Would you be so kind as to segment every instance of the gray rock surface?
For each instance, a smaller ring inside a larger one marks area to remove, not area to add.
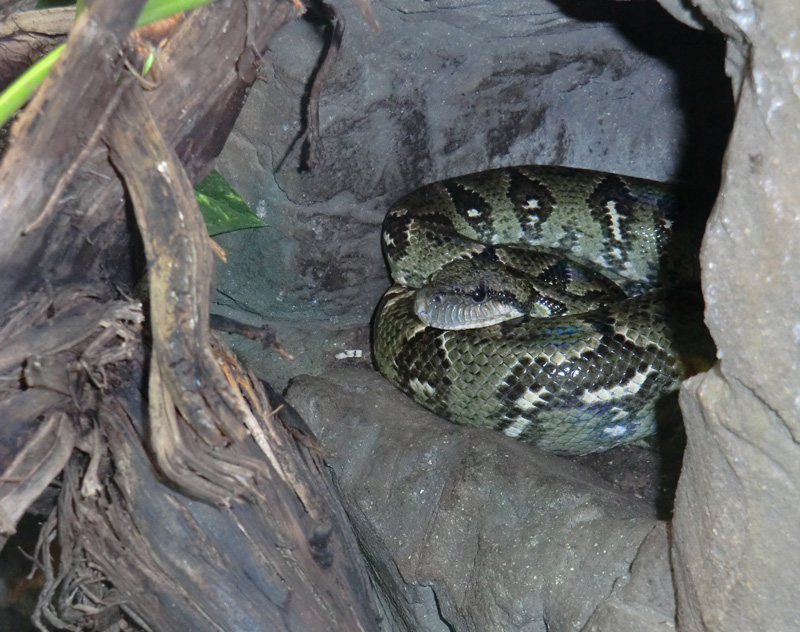
[[[449,424],[415,405],[367,367],[334,370],[321,377],[300,376],[293,381],[287,395],[317,435],[336,474],[344,500],[369,561],[382,581],[378,585],[392,625],[386,629],[492,631],[518,630],[558,632],[572,630],[659,630],[675,617],[664,524],[654,521],[652,507],[597,481],[592,471],[576,462],[546,454],[487,430],[467,429]]]
[[[254,325],[271,324],[296,360],[284,361],[257,344],[231,335],[227,340],[257,373],[280,388],[297,375],[288,396],[318,432],[338,478],[385,603],[387,630],[608,630],[634,632],[674,628],[675,609],[665,522],[663,462],[633,447],[577,461],[555,458],[485,431],[463,429],[439,421],[406,400],[370,368],[368,323],[388,280],[380,250],[379,226],[391,202],[425,182],[498,166],[528,163],[571,165],[666,180],[684,180],[715,192],[728,112],[721,43],[672,19],[654,3],[517,0],[438,1],[376,0],[374,6],[382,30],[374,34],[347,1],[337,3],[348,22],[341,53],[323,89],[320,110],[323,152],[314,170],[300,170],[302,99],[322,44],[320,27],[301,20],[280,32],[262,69],[266,82],[255,87],[218,167],[268,223],[269,228],[221,236],[230,263],[219,266],[215,311]]]
[[[512,164],[555,164],[598,169],[663,180],[683,179],[715,186],[726,118],[706,100],[723,83],[721,43],[678,23],[652,3],[587,3],[552,3],[541,0],[484,0],[470,3],[397,0],[374,2],[381,31],[374,34],[347,0],[337,3],[348,21],[341,53],[324,87],[320,107],[322,150],[320,164],[310,171],[300,171],[300,143],[292,145],[301,129],[301,101],[323,42],[319,28],[301,20],[279,31],[263,68],[264,82],[256,85],[218,164],[221,170],[270,227],[220,237],[230,262],[219,267],[217,311],[249,323],[271,322],[296,360],[290,364],[239,338],[228,340],[261,374],[282,388],[290,376],[335,366],[334,355],[350,347],[368,352],[368,341],[352,329],[366,325],[388,280],[380,249],[379,227],[391,202],[427,181]]]
[[[796,592],[800,571],[800,351],[800,173],[797,157],[800,153],[800,5],[794,0],[778,0],[768,3],[698,0],[699,9],[729,38],[727,66],[737,95],[736,118],[726,157],[724,185],[709,221],[701,255],[708,326],[718,346],[720,361],[715,369],[686,383],[682,395],[689,444],[679,487],[674,520],[674,551],[681,631],[800,630],[800,606]]]

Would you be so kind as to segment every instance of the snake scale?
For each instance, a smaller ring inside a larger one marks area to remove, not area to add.
[[[684,378],[711,365],[716,351],[702,320],[703,303],[697,285],[685,284],[700,279],[696,252],[687,252],[686,239],[676,234],[677,204],[667,185],[608,173],[560,167],[526,166],[491,170],[426,185],[392,205],[384,221],[382,235],[384,252],[395,284],[385,293],[373,320],[374,359],[380,372],[410,397],[440,416],[460,424],[492,428],[556,454],[577,455],[606,450],[621,444],[645,442],[657,433],[660,420],[675,403],[677,387]],[[465,313],[483,315],[490,305],[510,306],[510,319],[463,329],[457,322]],[[494,287],[495,270],[510,266],[512,283],[533,284],[523,300],[514,288]],[[460,307],[447,307],[429,287],[441,277],[454,288]],[[438,316],[456,322],[456,329],[442,328]],[[464,280],[474,268],[484,274],[476,281]]]

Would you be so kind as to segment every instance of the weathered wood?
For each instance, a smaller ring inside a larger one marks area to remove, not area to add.
[[[244,371],[209,331],[207,311],[212,260],[190,182],[208,171],[243,102],[260,54],[278,28],[298,14],[299,3],[218,0],[164,30],[155,88],[145,92],[129,71],[142,61],[122,44],[143,2],[94,1],[78,22],[61,60],[16,125],[11,147],[0,167],[0,267],[0,410],[8,413],[0,450],[0,537],[12,532],[20,514],[64,467],[58,510],[44,526],[38,557],[47,577],[36,614],[41,623],[103,630],[115,626],[122,617],[146,630],[374,630],[377,625],[364,567],[350,527],[314,440],[286,427],[274,413],[259,381]],[[139,258],[140,235],[150,272],[149,312],[119,291],[131,288]],[[51,541],[58,540],[60,556],[51,558]]]
[[[71,43],[34,97],[15,130],[12,144],[0,167],[0,220],[5,228],[0,237],[0,265],[7,273],[0,278],[0,298],[7,298],[15,287],[25,286],[29,271],[41,257],[44,244],[50,236],[43,230],[33,230],[36,222],[40,223],[53,211],[67,184],[87,155],[114,106],[115,96],[120,88],[117,83],[122,64],[118,53],[144,4],[144,0],[132,0],[121,5],[98,4],[79,18],[70,37]]]
[[[93,354],[99,344],[105,347],[109,333],[115,333],[110,324],[117,322],[141,322],[141,310],[126,302],[96,303],[92,298],[91,287],[69,289],[50,297],[36,296],[11,311],[15,315],[0,331],[0,338],[3,342],[0,358],[0,375],[8,378],[0,381],[0,472],[0,549],[27,508],[47,487],[65,466],[78,439],[78,424],[74,420],[80,414],[74,396],[80,382],[76,373],[91,366],[96,372],[109,362],[129,359],[131,347],[123,339],[111,358]]]
[[[127,385],[99,402],[96,413],[103,422],[84,440],[84,449],[91,447],[91,458],[76,452],[65,471],[58,522],[47,525],[42,540],[56,539],[63,554],[58,566],[44,554],[41,559],[49,580],[41,597],[40,618],[88,628],[103,616],[110,621],[123,614],[149,630],[377,630],[377,623],[369,611],[364,570],[351,562],[360,556],[321,458],[317,451],[298,448],[289,430],[268,416],[269,405],[259,385],[238,369],[230,356],[220,355],[226,371],[240,374],[241,384],[285,479],[273,469],[256,484],[254,502],[232,501],[228,508],[215,507],[178,492],[158,475],[140,441],[146,431],[137,415],[143,404],[136,386],[145,369],[144,357],[127,364]],[[227,454],[245,460],[265,459],[252,438],[230,448]],[[83,609],[72,607],[76,596]]]
[[[261,465],[256,461],[228,461],[208,450],[241,441],[248,435],[242,417],[246,404],[231,388],[210,349],[209,300],[213,264],[208,235],[190,183],[177,157],[162,137],[138,88],[133,85],[123,97],[107,134],[112,161],[122,175],[132,202],[148,262],[150,329],[153,338],[149,382],[149,413],[155,459],[165,474],[195,496],[226,505],[232,493],[249,494]]]
[[[3,52],[0,62],[0,87],[4,87],[21,73],[37,59],[65,40],[67,34],[73,23],[75,12],[73,6],[39,11],[34,11],[12,14],[6,19],[0,18],[0,42],[2,42]]]
[[[86,14],[73,33],[74,44],[65,53],[63,63],[57,67],[34,98],[19,123],[16,141],[4,157],[0,169],[0,221],[6,229],[0,235],[0,304],[4,308],[0,320],[0,366],[2,403],[8,406],[24,383],[23,371],[41,361],[51,365],[58,357],[66,372],[81,346],[97,329],[108,305],[89,306],[98,294],[108,293],[98,284],[83,282],[55,289],[49,278],[37,273],[37,267],[45,262],[38,258],[48,240],[56,253],[75,234],[65,230],[65,221],[48,214],[47,228],[26,239],[22,230],[40,216],[60,182],[84,150],[78,139],[91,137],[93,128],[101,124],[109,97],[103,91],[114,93],[112,68],[107,61],[133,25],[143,2],[133,2],[122,11],[104,5]],[[0,495],[0,536],[10,535],[21,514],[65,464],[78,424],[72,421],[73,431],[66,430],[64,414],[74,419],[75,410],[67,392],[53,398],[54,389],[45,387],[46,396],[36,399],[37,389],[25,390],[25,411],[16,406],[13,414],[6,418],[6,437],[33,431],[27,441],[0,463],[4,483]],[[38,439],[43,428],[53,426],[55,418],[63,441],[60,450]],[[56,99],[52,95],[65,92],[70,85],[76,100]],[[60,256],[51,265],[64,267]],[[81,65],[84,55],[95,62]],[[74,126],[66,127],[63,121],[75,121]],[[68,269],[80,266],[80,262],[72,262]],[[79,103],[87,98],[88,107]]]
[[[126,33],[110,31],[88,14],[79,20],[70,36],[72,42],[14,127],[13,145],[0,163],[0,220],[5,228],[0,235],[0,265],[5,272],[0,279],[0,301],[32,289],[37,282],[27,271],[38,265],[50,265],[42,274],[53,280],[67,278],[74,273],[83,278],[112,278],[115,284],[130,288],[137,279],[128,257],[119,256],[136,239],[125,216],[123,190],[98,141],[123,80],[132,80],[124,70],[125,57],[119,54]],[[169,36],[158,54],[158,86],[147,95],[153,116],[170,144],[175,147],[193,183],[206,175],[234,123],[256,74],[260,56],[279,27],[299,14],[294,3],[218,0],[186,15]],[[136,8],[140,3],[123,3],[126,12]],[[141,68],[141,61],[131,56],[130,65]],[[43,224],[42,215],[55,218],[52,223]]]

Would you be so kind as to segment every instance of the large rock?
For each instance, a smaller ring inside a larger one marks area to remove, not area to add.
[[[421,409],[369,368],[344,368],[319,377],[297,377],[286,394],[317,435],[336,474],[347,509],[375,575],[391,629],[430,632],[457,630],[478,632],[604,630],[639,632],[663,630],[664,622],[674,620],[674,594],[670,575],[665,525],[655,520],[652,506],[596,480],[594,472],[581,464],[546,454],[491,431],[456,427]]]
[[[263,70],[266,81],[255,88],[220,161],[220,169],[268,223],[267,229],[222,236],[230,263],[220,267],[216,311],[253,324],[271,323],[295,361],[281,360],[254,343],[230,337],[232,345],[259,374],[281,388],[293,375],[314,374],[296,379],[289,396],[319,432],[384,597],[388,630],[610,630],[629,632],[667,629],[676,624],[665,522],[670,491],[661,489],[660,461],[632,448],[576,462],[552,457],[504,438],[442,423],[404,399],[369,367],[369,320],[388,279],[380,250],[379,227],[392,201],[425,182],[487,168],[523,163],[560,164],[701,185],[692,196],[700,210],[715,191],[730,112],[721,40],[679,23],[653,3],[582,3],[523,0],[443,1],[375,0],[381,31],[374,34],[347,0],[337,3],[348,24],[339,58],[323,88],[320,110],[322,150],[315,169],[300,171],[302,100],[323,42],[320,26],[298,21],[277,35]]]
[[[676,501],[674,551],[681,631],[800,630],[800,609],[795,588],[800,581],[800,296],[800,38],[800,5],[794,0],[777,0],[767,3],[698,0],[698,6],[712,23],[729,37],[727,66],[737,95],[736,119],[725,161],[724,185],[709,221],[701,255],[707,323],[719,349],[719,366],[685,385],[682,398],[689,443]]]

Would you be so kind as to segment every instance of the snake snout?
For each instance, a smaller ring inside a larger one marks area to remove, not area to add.
[[[453,289],[426,286],[417,290],[415,298],[415,313],[425,325],[439,329],[452,330],[478,329],[523,316],[528,310],[521,310],[512,302],[497,300],[497,298],[484,296],[480,300],[476,300],[474,291],[463,291],[459,288]]]

